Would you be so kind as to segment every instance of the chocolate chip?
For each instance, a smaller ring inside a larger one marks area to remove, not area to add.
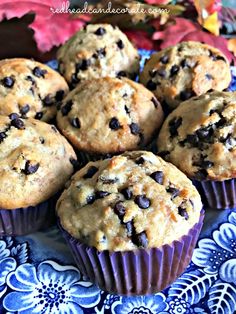
[[[12,88],[15,82],[14,78],[12,77],[4,77],[2,81],[3,86],[7,88]]]
[[[71,80],[71,87],[75,87],[80,81],[80,79],[78,78],[76,73],[74,73],[73,75],[72,73]]]
[[[151,80],[149,80],[146,85],[147,88],[152,91],[153,90],[155,90],[157,86],[157,84]]]
[[[219,55],[214,54],[212,51],[209,51],[209,55],[213,61],[221,60],[226,61],[224,57]]]
[[[180,194],[180,190],[176,188],[172,187],[168,187],[166,190],[167,192],[172,194],[171,199],[172,197],[172,199],[176,197]]]
[[[166,71],[164,69],[160,69],[156,71],[157,75],[159,75],[159,76],[164,78],[166,75]]]
[[[199,140],[198,135],[196,134],[190,134],[192,135],[187,135],[186,139],[186,143],[187,142],[194,146],[198,146]]]
[[[183,59],[180,64],[182,68],[189,67],[190,67],[186,59]]]
[[[97,199],[100,199],[105,197],[109,195],[110,195],[110,193],[106,191],[96,191],[95,195]]]
[[[31,107],[27,104],[25,105],[24,106],[20,108],[20,112],[23,116],[24,115],[29,112],[30,108]]]
[[[178,65],[173,65],[170,71],[170,76],[172,76],[176,75],[179,71],[179,69],[180,69]]]
[[[206,127],[205,127],[198,130],[196,132],[200,140],[203,140],[207,138],[209,139],[212,134],[213,134],[213,130],[211,125]]]
[[[15,127],[16,128],[21,130],[25,128],[24,123],[21,119],[17,118],[13,120],[11,120],[11,125]]]
[[[105,48],[101,48],[95,52],[97,52],[98,53],[93,56],[96,58],[104,58],[106,55],[106,49]]]
[[[118,216],[120,220],[123,220],[123,216],[125,215],[125,208],[122,202],[120,201],[116,203],[114,207],[114,211],[117,216]]]
[[[151,203],[149,199],[144,195],[137,195],[134,200],[134,201],[140,208],[145,209],[149,208]]]
[[[7,136],[8,135],[4,132],[0,132],[0,143],[3,142],[3,141]]]
[[[37,112],[35,115],[35,119],[36,119],[40,120],[43,116],[43,112]]]
[[[153,78],[154,77],[156,76],[157,72],[158,71],[154,69],[149,71],[149,76]]]
[[[11,113],[9,116],[10,120],[20,119],[18,118],[20,118],[18,114],[16,113]]]
[[[138,234],[134,234],[132,237],[132,241],[137,247],[146,248],[148,247],[148,241],[147,236],[145,231],[142,232]]]
[[[130,110],[125,104],[125,107],[124,107],[127,114],[131,113],[130,112]]]
[[[80,63],[76,64],[76,72],[81,71],[79,70],[83,71],[87,70],[90,65],[91,65],[91,61],[89,59],[85,60],[87,59],[83,59]]]
[[[177,131],[180,126],[181,126],[182,122],[182,118],[180,117],[177,117],[173,118],[173,119],[169,121],[169,131],[172,138],[176,136],[178,136],[178,131]]]
[[[77,171],[79,168],[79,164],[78,160],[73,158],[74,157],[70,157],[70,159],[69,160],[72,165],[74,169],[74,171]]]
[[[44,78],[46,73],[47,73],[47,70],[39,68],[40,67],[35,67],[32,72],[33,72],[34,75],[39,78],[42,77]]]
[[[137,159],[136,158],[135,163],[139,165],[144,163],[145,161],[146,160],[142,157],[141,157]]]
[[[45,139],[43,137],[39,137],[40,143],[43,144],[45,143]]]
[[[178,207],[178,214],[181,216],[185,218],[185,220],[188,220],[189,218],[189,216],[186,209],[181,207]]]
[[[72,100],[70,100],[61,108],[61,112],[63,116],[65,116],[71,111],[73,104]]]
[[[33,77],[29,75],[27,76],[26,76],[25,80],[29,81],[33,84],[31,85],[35,85],[35,81]]]
[[[30,163],[30,161],[26,161],[25,168],[23,172],[27,175],[33,174],[37,171],[39,167],[39,163],[33,164]]]
[[[132,192],[129,188],[125,188],[121,190],[121,192],[127,201],[128,200],[132,199],[133,193]]]
[[[93,33],[98,36],[103,36],[106,32],[106,30],[104,28],[100,27]]]
[[[187,90],[185,91],[181,91],[180,94],[180,100],[184,101],[194,96],[194,95],[193,91],[189,91]]]
[[[152,97],[151,101],[152,101],[156,109],[159,105],[159,104],[158,100],[154,97]]]
[[[120,40],[116,43],[118,47],[118,48],[122,50],[124,48],[124,44],[122,40]]]
[[[94,203],[95,199],[96,199],[95,196],[96,195],[91,195],[87,197],[86,200],[87,204],[91,204]]]
[[[117,75],[118,79],[120,77],[127,77],[127,73],[124,71],[119,71],[118,73],[117,71]]]
[[[167,64],[169,61],[169,57],[167,55],[163,55],[160,59],[160,62],[164,64]]]
[[[163,184],[163,180],[164,176],[162,171],[156,171],[154,172],[149,176],[157,182],[157,183],[162,184]]]
[[[207,179],[208,175],[208,173],[205,169],[202,169],[198,170],[198,171],[194,173],[194,177],[198,180],[203,180]]]
[[[140,129],[138,124],[136,123],[131,123],[130,126],[131,133],[134,135],[138,135],[140,133]]]
[[[76,128],[80,128],[81,126],[80,121],[78,117],[74,117],[76,118],[72,118],[70,122],[71,125]]]
[[[126,231],[127,229],[127,236],[130,237],[131,237],[135,230],[133,221],[127,221],[129,222],[125,223]]]
[[[51,128],[56,134],[58,131],[55,125],[51,125]]]
[[[119,130],[117,129],[121,128],[120,124],[117,118],[115,117],[114,117],[110,120],[109,125],[110,129],[115,130]]]
[[[48,95],[43,99],[43,105],[47,107],[52,106],[54,102],[52,98]]]
[[[205,76],[208,80],[212,80],[213,78],[211,74],[205,74]]]
[[[65,93],[64,90],[58,90],[56,93],[55,97],[56,101],[61,101],[63,98]]]
[[[226,118],[222,117],[219,121],[215,123],[216,128],[220,128],[224,127],[227,122]]]
[[[98,168],[94,166],[90,166],[87,171],[87,173],[82,177],[85,179],[92,178],[94,175],[98,170]]]

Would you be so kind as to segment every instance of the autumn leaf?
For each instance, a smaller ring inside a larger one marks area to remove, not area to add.
[[[163,49],[170,46],[174,45],[180,42],[187,41],[197,41],[205,43],[215,47],[221,50],[230,61],[234,60],[233,56],[228,49],[227,44],[227,40],[224,38],[219,36],[215,36],[207,32],[203,31],[200,25],[189,20],[182,18],[174,18],[174,24],[169,25],[168,24],[164,30],[154,32],[152,39],[156,40],[161,40],[160,48]]]
[[[154,44],[155,46],[155,42],[154,42],[146,31],[138,30],[132,30],[134,31],[128,30],[130,31],[125,31],[125,32],[127,36],[136,47],[139,48],[148,50],[152,50],[155,49]]]
[[[228,48],[234,55],[236,58],[236,38],[232,38],[228,40]]]
[[[83,16],[74,18],[73,14],[67,13],[53,13],[51,9],[60,8],[62,7],[62,3],[66,3],[68,1],[56,0],[21,0],[17,1],[7,0],[0,0],[0,22],[5,18],[10,19],[15,17],[20,18],[28,13],[34,13],[35,17],[33,21],[29,26],[30,28],[34,30],[34,38],[37,44],[38,49],[43,52],[49,51],[54,46],[58,46],[63,43],[77,31],[82,27],[89,18],[88,16]]]

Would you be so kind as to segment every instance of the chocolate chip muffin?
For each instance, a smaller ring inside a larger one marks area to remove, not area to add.
[[[73,173],[73,165],[76,159],[76,156],[71,146],[61,134],[57,131],[56,127],[31,118],[24,120],[19,118],[18,114],[11,114],[9,117],[5,116],[0,116],[0,218],[0,234],[20,234],[34,231],[47,225],[47,220],[51,220],[51,217],[54,210],[53,204],[46,202],[65,186],[64,185]],[[23,224],[26,229],[22,228]]]
[[[59,64],[59,68],[60,72],[65,78],[72,88],[73,88],[82,80],[108,76],[114,77],[125,76],[132,78],[135,78],[139,70],[139,56],[137,51],[133,46],[124,33],[121,32],[118,27],[107,24],[90,24],[78,32],[71,38],[58,50],[57,57]]]
[[[57,205],[57,210],[62,226],[74,237],[83,241],[87,244],[95,247],[99,250],[107,250],[116,251],[131,250],[139,248],[158,247],[168,244],[184,235],[199,219],[201,204],[200,196],[190,180],[173,165],[156,156],[150,152],[140,151],[131,152],[105,160],[90,163],[73,177],[68,189],[64,191]]]
[[[174,109],[182,102],[194,96],[197,96],[206,93],[207,91],[214,90],[221,91],[228,87],[231,80],[231,75],[229,63],[225,56],[217,49],[208,45],[197,42],[193,42],[183,42],[153,54],[144,67],[144,69],[140,76],[140,81],[155,94],[162,104],[166,104],[170,109]]]
[[[63,96],[68,92],[68,87],[66,82],[61,75],[47,66],[33,60],[18,58],[13,59],[0,60],[0,115],[8,115],[12,113],[18,113],[21,117],[25,118],[27,117],[34,118],[45,121],[50,121],[56,114],[56,103],[62,100]]]
[[[226,180],[235,179],[236,175],[236,93],[228,92],[211,92],[191,99],[184,102],[168,116],[161,129],[157,143],[158,150],[163,157],[174,164],[191,178],[201,181],[219,181],[223,182]],[[220,207],[232,207],[235,202],[235,188],[232,184],[232,187],[227,188],[227,192],[221,193],[216,186],[212,190],[214,193],[214,198],[219,199],[220,194],[227,199],[228,205],[217,204],[214,202],[215,206]],[[229,198],[231,189],[234,196]],[[219,191],[217,197],[213,191]],[[207,196],[209,201],[210,195]]]
[[[156,133],[163,120],[163,113],[160,105],[152,93],[143,86],[126,78],[119,78],[104,77],[81,82],[78,87],[69,93],[62,103],[62,105],[57,115],[57,123],[59,128],[62,132],[78,150],[92,155],[99,154],[119,153],[128,150],[133,150],[148,144]]]
[[[81,272],[102,289],[110,292],[128,295],[147,294],[154,293],[163,289],[168,286],[182,273],[189,263],[202,225],[203,215],[200,211],[202,206],[199,194],[188,178],[180,171],[176,167],[150,152],[142,151],[132,151],[109,159],[92,162],[75,174],[57,203],[57,212],[59,219],[59,225],[72,251]]]

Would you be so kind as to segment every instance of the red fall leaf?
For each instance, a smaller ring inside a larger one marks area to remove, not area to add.
[[[89,19],[86,15],[80,18],[74,18],[73,14],[67,13],[52,13],[51,8],[56,8],[60,9],[62,7],[62,3],[67,1],[57,0],[20,0],[16,1],[8,0],[0,0],[0,22],[5,18],[10,19],[15,17],[20,18],[28,13],[34,13],[35,15],[34,21],[28,26],[34,30],[34,38],[37,44],[38,49],[42,52],[50,51],[53,46],[58,46],[63,43],[85,24],[85,21]]]
[[[175,24],[169,25],[163,30],[154,32],[153,36],[153,40],[161,40],[160,49],[164,49],[165,48],[176,44],[180,42],[187,41],[197,41],[205,43],[215,47],[222,51],[229,60],[230,62],[234,60],[233,56],[229,51],[227,45],[227,40],[220,36],[215,36],[209,33],[202,30],[200,25],[184,18],[175,18]]]
[[[151,50],[155,49],[155,43],[147,32],[142,30],[128,30],[130,31],[125,31],[125,32],[127,36],[136,47],[139,48],[144,49]]]

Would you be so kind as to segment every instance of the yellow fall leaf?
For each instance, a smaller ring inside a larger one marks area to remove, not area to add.
[[[219,27],[218,14],[219,13],[215,12],[214,13],[210,15],[206,18],[203,20],[203,24],[202,26],[206,29],[212,33],[217,36],[219,35]]]

